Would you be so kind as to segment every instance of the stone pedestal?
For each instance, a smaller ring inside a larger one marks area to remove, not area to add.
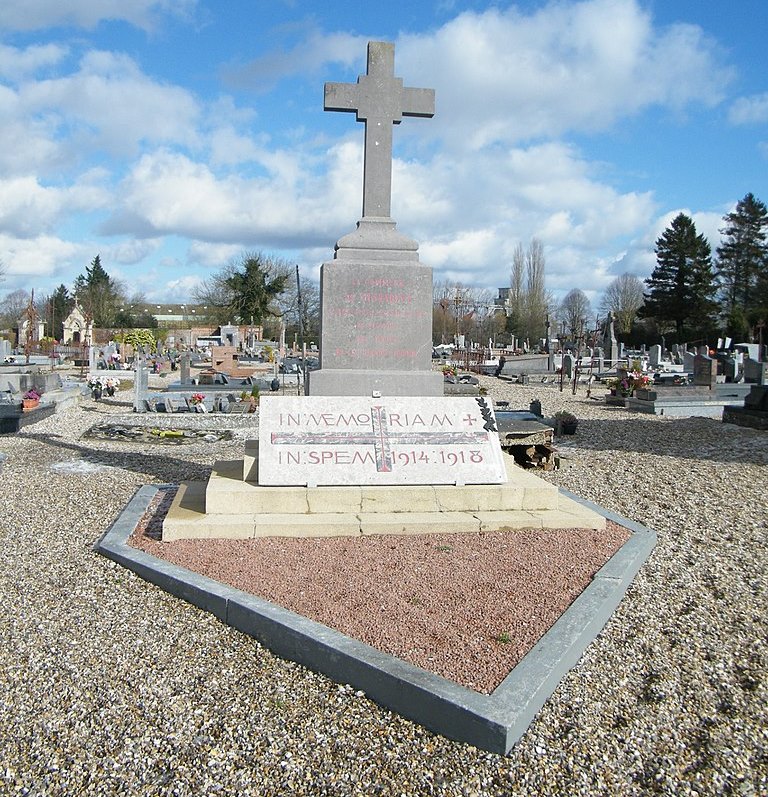
[[[419,263],[416,243],[396,231],[394,220],[365,218],[358,223],[356,231],[340,239],[336,246],[335,260],[323,264],[321,271],[321,336],[320,369],[308,374],[308,394],[330,396],[443,396],[443,375],[432,371],[432,269]]]

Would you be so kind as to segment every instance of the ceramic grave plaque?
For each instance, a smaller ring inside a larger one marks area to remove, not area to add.
[[[498,484],[508,481],[492,405],[484,398],[384,397],[380,398],[316,396],[286,398],[266,396],[261,400],[259,427],[258,483],[262,485],[397,485],[420,484]]]

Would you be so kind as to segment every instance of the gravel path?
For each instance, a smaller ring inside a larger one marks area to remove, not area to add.
[[[577,436],[560,444],[570,466],[542,477],[655,529],[660,541],[612,619],[507,758],[445,740],[375,705],[360,694],[273,656],[259,644],[146,583],[91,551],[94,543],[141,484],[204,478],[214,459],[233,456],[258,422],[253,416],[134,416],[123,393],[114,404],[88,402],[0,440],[3,484],[0,507],[0,793],[42,795],[170,794],[283,795],[747,795],[768,793],[768,696],[767,543],[768,509],[765,493],[768,435],[706,419],[668,419],[640,416],[550,387],[509,385],[487,378],[491,395],[524,409],[536,397],[548,414],[567,406],[581,419]],[[233,428],[235,440],[152,447],[80,438],[88,427],[106,421]]]

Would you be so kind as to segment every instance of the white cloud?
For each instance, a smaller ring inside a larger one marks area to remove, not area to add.
[[[14,47],[6,45],[0,45],[0,76],[8,80],[16,80],[39,71],[40,69],[57,65],[67,56],[70,48],[57,44],[50,43],[42,45],[33,45],[24,49]]]
[[[36,279],[44,277],[55,277],[66,272],[76,264],[89,262],[93,255],[87,258],[87,250],[83,245],[52,236],[45,235],[34,238],[19,238],[0,232],[0,258],[7,269],[5,287],[16,285],[29,289],[30,285],[29,277]],[[25,278],[20,282],[15,279],[16,276]]]
[[[768,122],[768,92],[765,93],[739,98],[733,102],[729,110],[728,117],[730,122],[735,125],[763,124]]]
[[[71,25],[91,29],[100,22],[108,20],[123,20],[137,27],[149,30],[154,28],[161,14],[172,14],[187,17],[197,5],[197,0],[103,0],[20,0],[4,0],[0,7],[0,28],[11,30],[28,31],[64,25]]]
[[[633,0],[593,0],[579,3],[552,2],[527,17],[515,7],[463,13],[433,33],[400,37],[396,68],[402,76],[418,75],[418,84],[437,88],[437,113],[433,124],[424,128],[422,136],[441,135],[458,146],[478,149],[494,142],[513,142],[558,135],[571,131],[594,131],[607,129],[619,119],[654,105],[678,109],[692,102],[711,106],[722,100],[723,90],[734,74],[719,64],[716,49],[697,27],[679,24],[665,29],[654,29],[650,15]]]
[[[57,134],[56,123],[66,122],[67,127],[74,128],[72,138],[79,146],[96,147],[120,154],[135,153],[142,142],[158,143],[167,142],[192,146],[200,142],[195,130],[200,110],[198,104],[189,92],[178,87],[159,84],[143,74],[134,60],[126,56],[102,51],[90,51],[81,60],[79,71],[73,74],[26,84],[19,90],[19,103],[30,118],[40,114],[51,114],[51,135]]]
[[[103,189],[87,182],[64,188],[44,187],[33,177],[16,177],[3,180],[0,195],[0,231],[22,237],[33,236],[42,231],[50,232],[62,217],[83,210],[88,211],[104,205],[107,196]]]
[[[243,247],[238,244],[212,243],[201,241],[193,241],[189,247],[187,255],[189,263],[211,269],[219,269],[228,263],[242,251]]]

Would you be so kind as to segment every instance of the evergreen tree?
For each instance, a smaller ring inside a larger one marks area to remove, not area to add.
[[[291,268],[286,262],[272,258],[266,258],[258,253],[245,253],[238,263],[231,263],[194,291],[195,300],[208,307],[208,320],[218,324],[224,323],[263,324],[275,310],[280,313],[274,302],[287,288],[291,275]]]
[[[64,284],[60,284],[50,297],[46,308],[47,312],[46,316],[50,322],[51,326],[49,334],[60,342],[63,336],[63,323],[73,308],[74,306],[74,298],[70,295],[68,290]]]
[[[734,212],[724,215],[725,227],[720,230],[725,239],[717,249],[718,263],[718,276],[720,281],[728,334],[746,337],[768,308],[768,211],[765,204],[749,193],[736,205]]]
[[[652,274],[646,281],[649,290],[645,297],[645,304],[641,310],[642,317],[652,317],[661,322],[673,323],[679,339],[682,339],[686,325],[703,334],[709,330],[716,307],[713,297],[716,291],[716,286],[712,267],[711,248],[705,237],[697,233],[693,220],[681,212],[656,242],[657,265]]]
[[[117,283],[110,277],[101,264],[99,255],[97,255],[83,274],[79,275],[74,282],[74,293],[83,308],[84,312],[96,327],[107,327],[113,325],[120,300],[120,289]]]

